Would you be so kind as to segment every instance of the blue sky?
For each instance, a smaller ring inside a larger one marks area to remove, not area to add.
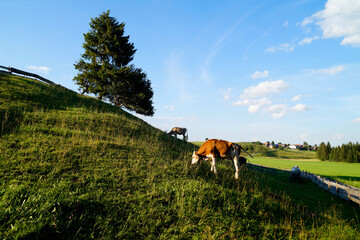
[[[0,42],[0,65],[10,66],[36,73],[73,90],[78,91],[72,80],[77,73],[73,66],[83,52],[83,33],[89,32],[89,20],[110,9],[110,15],[125,23],[125,34],[129,35],[137,50],[133,63],[145,71],[152,83],[156,112],[153,117],[141,117],[157,128],[168,131],[174,126],[187,127],[190,141],[218,138],[234,141],[272,141],[286,143],[301,143],[318,144],[323,141],[336,145],[359,141],[360,121],[360,0],[304,0],[282,1],[275,0],[261,1],[250,0],[240,1],[167,1],[163,0],[151,1],[93,1],[0,0],[1,37]]]

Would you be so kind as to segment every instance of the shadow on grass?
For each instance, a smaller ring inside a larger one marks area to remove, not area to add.
[[[101,233],[100,229],[96,230],[96,226],[100,227],[99,224],[96,224],[96,220],[107,217],[107,212],[104,205],[98,202],[87,200],[82,200],[75,202],[63,202],[57,203],[48,211],[52,211],[51,221],[46,224],[38,230],[27,235],[20,239],[82,239],[98,238],[101,237],[100,233]],[[93,234],[98,232],[98,236]]]

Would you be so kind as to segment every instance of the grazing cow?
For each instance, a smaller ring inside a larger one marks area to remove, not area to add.
[[[183,135],[183,140],[185,140],[185,142],[188,138],[187,129],[185,128],[175,127],[174,126],[168,134],[170,135],[168,136],[175,135],[176,138],[178,134],[181,135]]]
[[[239,168],[242,164],[246,164],[246,159],[240,156],[241,149],[245,150],[240,145],[230,142],[223,140],[213,139],[209,139],[199,148],[198,152],[194,151],[192,157],[192,164],[196,164],[201,160],[209,160],[211,164],[211,170],[217,175],[216,166],[216,158],[225,159],[229,159],[233,160],[234,165],[235,169],[235,178],[238,179]]]

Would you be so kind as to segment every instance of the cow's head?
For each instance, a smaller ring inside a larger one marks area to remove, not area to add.
[[[195,151],[194,150],[192,157],[192,165],[197,164],[199,162],[200,158],[197,152]]]

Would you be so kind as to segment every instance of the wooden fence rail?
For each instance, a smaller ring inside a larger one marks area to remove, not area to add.
[[[302,170],[301,175],[303,177],[309,179],[320,187],[334,194],[343,199],[352,201],[360,205],[360,189],[352,186],[346,185],[342,183],[335,181],[327,179],[318,175],[312,174]]]
[[[309,179],[320,187],[343,199],[354,202],[360,205],[360,189],[355,187],[351,186],[335,181],[327,179],[318,175],[312,174],[305,171],[301,171],[301,177]],[[259,171],[266,172],[274,174],[284,174],[290,176],[291,172],[290,170],[282,170],[263,166],[254,164],[250,164],[246,164],[251,168]]]
[[[60,85],[40,76],[39,75],[24,71],[20,70],[15,68],[2,66],[0,64],[0,68],[2,69],[6,69],[8,71],[0,70],[0,73],[10,74],[13,75],[15,74],[31,78],[34,78],[49,84],[52,85]]]

